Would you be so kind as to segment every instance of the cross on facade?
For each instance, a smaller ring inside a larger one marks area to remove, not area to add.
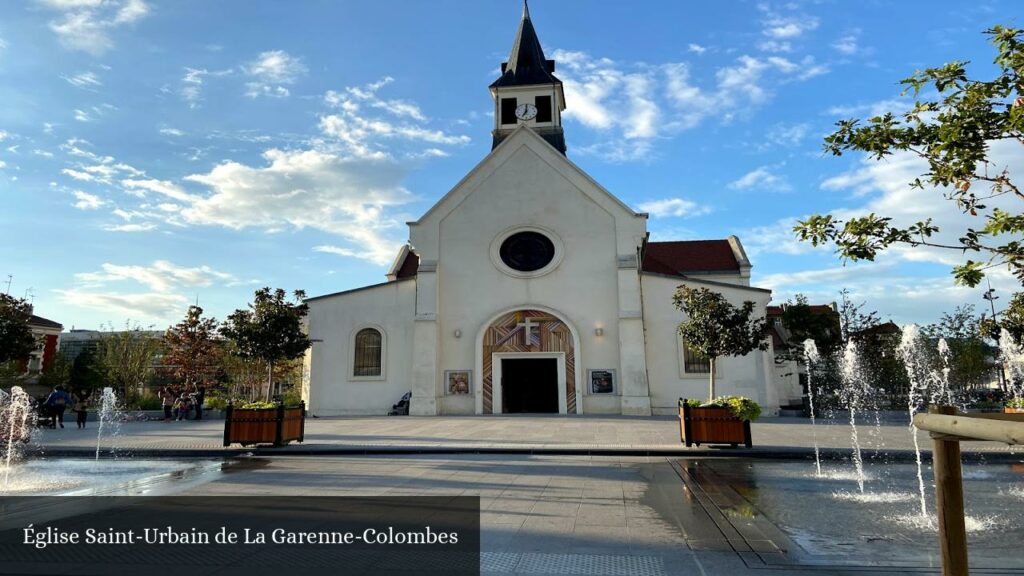
[[[528,345],[532,336],[532,329],[541,325],[537,323],[533,323],[530,317],[528,317],[522,322],[517,324],[517,327],[522,327],[524,330],[524,343]]]

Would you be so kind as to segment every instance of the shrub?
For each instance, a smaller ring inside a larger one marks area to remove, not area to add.
[[[244,409],[269,409],[276,408],[277,404],[272,402],[260,401],[256,401],[252,402],[245,402],[238,406],[239,408]]]
[[[207,397],[204,402],[205,409],[210,410],[224,410],[226,407],[228,402],[226,398],[222,396],[215,396],[211,397]]]
[[[162,402],[159,396],[152,394],[146,394],[135,399],[131,408],[138,410],[162,410]]]
[[[1007,401],[1005,405],[1006,407],[1013,408],[1024,409],[1024,397],[1016,397],[1018,398],[1013,398]]]
[[[691,408],[718,407],[729,408],[733,415],[743,420],[750,421],[754,421],[758,419],[761,414],[762,409],[758,403],[748,398],[739,396],[720,396],[709,402],[703,402],[693,399],[688,399],[684,402]]]
[[[301,395],[297,392],[292,390],[288,390],[280,396],[280,400],[284,405],[286,407],[299,407],[302,401]]]

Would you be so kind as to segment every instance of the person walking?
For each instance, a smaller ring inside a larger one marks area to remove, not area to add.
[[[57,385],[47,398],[45,404],[52,415],[54,419],[55,425],[59,425],[60,428],[64,428],[63,417],[66,410],[69,398],[62,385]]]
[[[203,406],[205,399],[205,387],[197,384],[194,389],[193,396],[195,411],[195,420],[202,420],[203,412]]]
[[[164,421],[168,422],[172,420],[172,409],[174,402],[174,397],[168,387],[164,386],[160,390],[159,394],[164,414]]]
[[[72,407],[72,411],[76,413],[76,420],[77,428],[81,429],[85,429],[88,415],[88,405],[84,398],[80,396],[75,397],[75,401]]]

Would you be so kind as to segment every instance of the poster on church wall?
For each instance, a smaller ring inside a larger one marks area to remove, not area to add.
[[[445,372],[446,392],[449,395],[465,395],[470,393],[471,374],[471,370],[448,370]]]
[[[615,371],[610,369],[606,370],[598,370],[592,369],[588,371],[590,386],[590,392],[593,394],[609,394],[613,393],[614,389]]]

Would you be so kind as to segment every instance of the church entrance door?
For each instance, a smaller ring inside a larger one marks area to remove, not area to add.
[[[502,411],[506,413],[559,413],[558,359],[548,358],[534,358],[502,359],[501,373],[502,379]]]

